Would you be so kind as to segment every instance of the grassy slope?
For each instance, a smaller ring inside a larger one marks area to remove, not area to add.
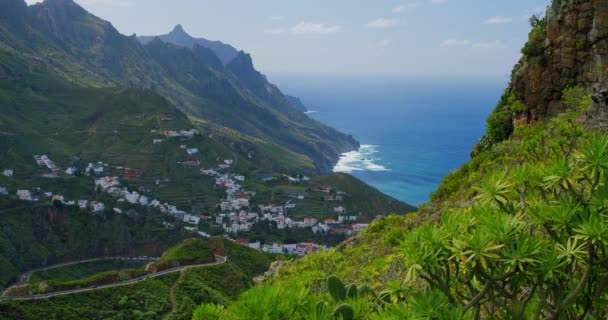
[[[67,295],[44,300],[5,302],[0,303],[0,319],[68,319],[101,317],[105,319],[161,319],[166,316],[170,319],[189,319],[195,306],[204,302],[226,304],[238,297],[239,293],[253,285],[253,277],[267,270],[274,256],[220,239],[212,246],[221,246],[228,256],[228,261],[224,264],[216,266],[190,269],[185,272],[184,276],[177,284],[175,290],[177,309],[175,313],[170,314],[169,297],[169,289],[178,278],[178,274],[174,273],[132,285],[106,289],[91,292]]]
[[[49,280],[62,281],[69,281],[82,279],[102,272],[125,269],[138,268],[143,266],[148,263],[148,261],[138,260],[103,260],[73,265],[35,272],[30,275],[30,283],[34,284]]]

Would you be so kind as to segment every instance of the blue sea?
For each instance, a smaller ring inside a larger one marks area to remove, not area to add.
[[[483,134],[487,117],[497,103],[507,83],[507,78],[403,78],[395,77],[377,78],[293,76],[276,76],[272,79],[285,93],[300,97],[309,110],[308,115],[344,132],[352,135],[362,144],[359,150],[343,154],[333,171],[350,173],[389,195],[413,205],[418,205],[428,201],[430,195],[439,185],[443,177],[469,160],[471,150]]]

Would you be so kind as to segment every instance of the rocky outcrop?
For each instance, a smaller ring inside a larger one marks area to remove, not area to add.
[[[563,111],[563,107],[560,101],[562,91],[567,86],[578,85],[591,91],[597,91],[605,85],[606,71],[605,67],[608,62],[608,1],[602,0],[577,0],[565,1],[555,0],[548,10],[546,18],[546,26],[539,26],[535,28],[546,28],[544,34],[544,50],[538,55],[533,52],[523,57],[519,65],[514,72],[512,82],[513,93],[518,100],[524,103],[528,108],[515,117],[521,124],[521,119],[532,121],[555,115]],[[534,46],[535,37],[539,37],[533,29],[528,45]]]
[[[608,89],[603,89],[593,95],[593,101],[592,105],[588,109],[586,117],[585,122],[587,126],[593,129],[600,129],[605,131],[608,130]]]
[[[471,152],[473,157],[497,143],[510,137],[515,127],[550,118],[566,110],[566,106],[562,102],[562,94],[566,88],[578,87],[589,93],[599,93],[608,87],[608,0],[554,0],[548,8],[545,17],[532,17],[530,21],[533,27],[527,42],[522,50],[523,56],[513,69],[510,83],[496,108],[489,118],[486,133]],[[608,113],[595,112],[593,116],[594,126],[599,126],[601,116],[608,122]]]

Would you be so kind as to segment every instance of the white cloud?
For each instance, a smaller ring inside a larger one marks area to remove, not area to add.
[[[283,16],[275,15],[277,16],[272,16],[271,15],[270,20],[276,21],[280,21],[285,19],[285,17]]]
[[[500,16],[497,16],[489,18],[484,22],[487,24],[502,24],[511,23],[513,20],[514,19],[510,17]]]
[[[268,28],[270,29],[265,29],[264,32],[266,34],[274,34],[272,35],[280,34],[284,33],[285,30],[282,28]]]
[[[507,47],[507,45],[501,41],[497,40],[496,41],[486,42],[477,42],[472,44],[473,49],[474,48],[485,49],[492,49],[503,48]]]
[[[335,33],[341,30],[343,28],[337,25],[331,26],[321,23],[303,22],[298,24],[291,28],[291,32],[295,34],[326,34]]]
[[[443,41],[441,44],[442,47],[461,46],[467,46],[471,45],[471,41],[470,40],[458,39],[450,39]]]
[[[379,19],[372,20],[367,23],[367,26],[371,28],[385,28],[392,27],[398,24],[398,21],[394,19],[379,18]]]
[[[408,3],[408,4],[396,6],[392,10],[393,13],[402,13],[414,10],[418,5],[415,3]]]

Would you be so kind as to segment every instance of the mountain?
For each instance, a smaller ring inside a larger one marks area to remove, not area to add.
[[[608,317],[604,294],[608,280],[608,219],[606,213],[608,197],[608,75],[605,65],[608,54],[608,3],[604,1],[575,0],[569,1],[553,0],[545,16],[532,18],[532,30],[522,52],[522,59],[514,68],[511,81],[495,112],[489,118],[487,131],[468,163],[446,176],[429,203],[422,205],[416,213],[401,217],[391,216],[376,220],[366,230],[335,248],[288,262],[268,275],[265,283],[249,290],[227,308],[219,309],[214,304],[203,304],[195,311],[193,319],[270,318],[362,319],[602,319]]]
[[[240,52],[225,67],[210,49],[197,45],[190,48],[153,40],[142,46],[135,38],[122,35],[108,22],[93,16],[71,0],[49,0],[27,7],[21,1],[11,0],[6,5],[11,14],[0,23],[0,38],[8,49],[31,55],[63,78],[80,86],[89,87],[134,87],[147,89],[163,96],[189,116],[212,123],[217,130],[237,131],[248,140],[264,141],[290,153],[295,153],[308,158],[314,165],[313,169],[307,165],[296,169],[308,172],[329,172],[341,153],[359,147],[354,139],[304,115],[290,104],[277,87],[270,84],[254,67],[250,55]],[[263,157],[278,158],[276,154],[268,153]],[[261,156],[252,152],[252,157]]]
[[[172,31],[165,35],[151,36],[138,36],[137,38],[142,44],[146,44],[152,41],[157,37],[163,41],[184,47],[191,48],[196,45],[207,48],[213,51],[225,66],[238,56],[238,50],[231,46],[218,41],[212,41],[202,38],[195,38],[186,33],[182,26],[179,24],[174,27]]]
[[[308,109],[301,100],[300,98],[292,96],[287,95],[286,97],[291,104],[299,110],[303,112],[307,112],[308,110]]]

